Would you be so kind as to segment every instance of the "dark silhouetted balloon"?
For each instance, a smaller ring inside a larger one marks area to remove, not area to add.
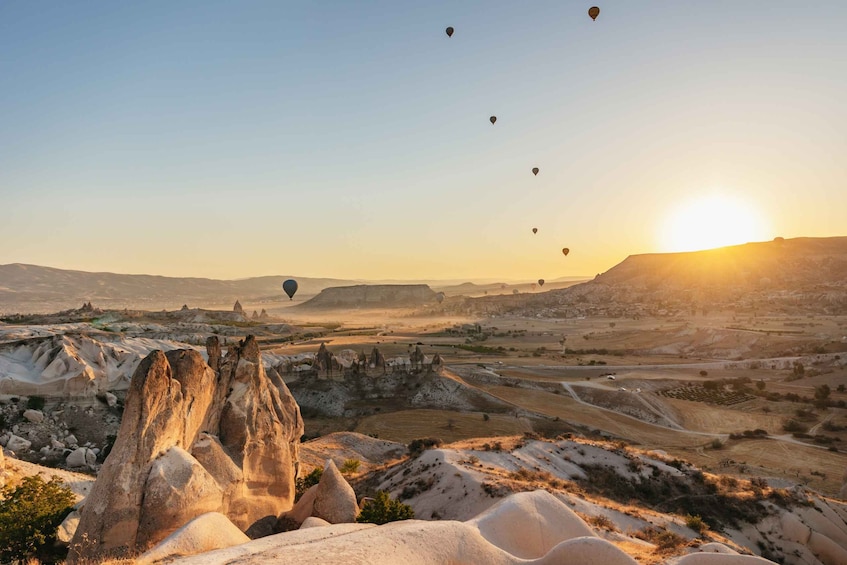
[[[436,296],[436,299],[439,304],[442,303],[445,297],[445,295],[443,292],[439,292]]]
[[[454,28],[452,27],[447,27],[446,30],[446,35],[447,33],[448,37],[452,37],[452,36],[454,32]]]
[[[538,281],[538,285],[542,287],[545,283],[545,280],[543,279],[539,279]]]
[[[292,301],[294,295],[298,289],[298,284],[294,279],[289,279],[283,282],[282,287],[285,292],[289,297]]]
[[[600,12],[600,11],[599,7],[593,6],[595,7],[591,7],[588,11],[588,15],[593,19],[591,20],[596,20]]]
[[[496,120],[497,122],[497,118],[496,116],[492,116],[488,119],[490,119],[491,124],[495,124]]]
[[[569,248],[563,248],[562,251],[565,256],[567,256],[569,253]]]
[[[532,228],[532,232],[535,234],[537,233],[538,229],[539,228]]]
[[[537,175],[539,171],[539,169],[538,167],[534,167],[532,170],[532,173],[535,175]]]

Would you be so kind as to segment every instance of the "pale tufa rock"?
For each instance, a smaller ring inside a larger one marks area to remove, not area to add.
[[[355,522],[359,509],[355,492],[337,468],[332,460],[328,459],[325,464],[323,473],[315,491],[315,498],[312,516],[320,518],[332,524]]]

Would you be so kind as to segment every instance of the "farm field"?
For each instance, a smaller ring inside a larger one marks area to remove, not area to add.
[[[481,412],[456,412],[444,410],[416,409],[369,416],[361,419],[353,431],[387,440],[408,443],[416,438],[435,437],[445,442],[451,442],[469,438],[519,435],[532,430],[530,422],[526,419],[504,414],[490,414],[487,422]]]

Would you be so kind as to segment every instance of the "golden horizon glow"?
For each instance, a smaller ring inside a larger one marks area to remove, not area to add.
[[[665,252],[677,252],[696,251],[771,239],[767,223],[758,209],[750,203],[737,197],[718,193],[693,198],[679,204],[668,213],[659,233],[659,244]]]

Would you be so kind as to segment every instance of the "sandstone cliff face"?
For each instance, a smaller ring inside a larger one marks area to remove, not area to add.
[[[243,531],[253,532],[292,506],[298,461],[299,439],[304,429],[298,406],[281,380],[272,381],[265,373],[256,341],[250,336],[221,359],[219,345],[214,337],[208,344],[209,364],[194,350],[155,351],[142,361],[132,379],[118,437],[84,506],[69,556],[70,562],[131,554],[157,543],[190,520],[206,512],[222,512]]]

